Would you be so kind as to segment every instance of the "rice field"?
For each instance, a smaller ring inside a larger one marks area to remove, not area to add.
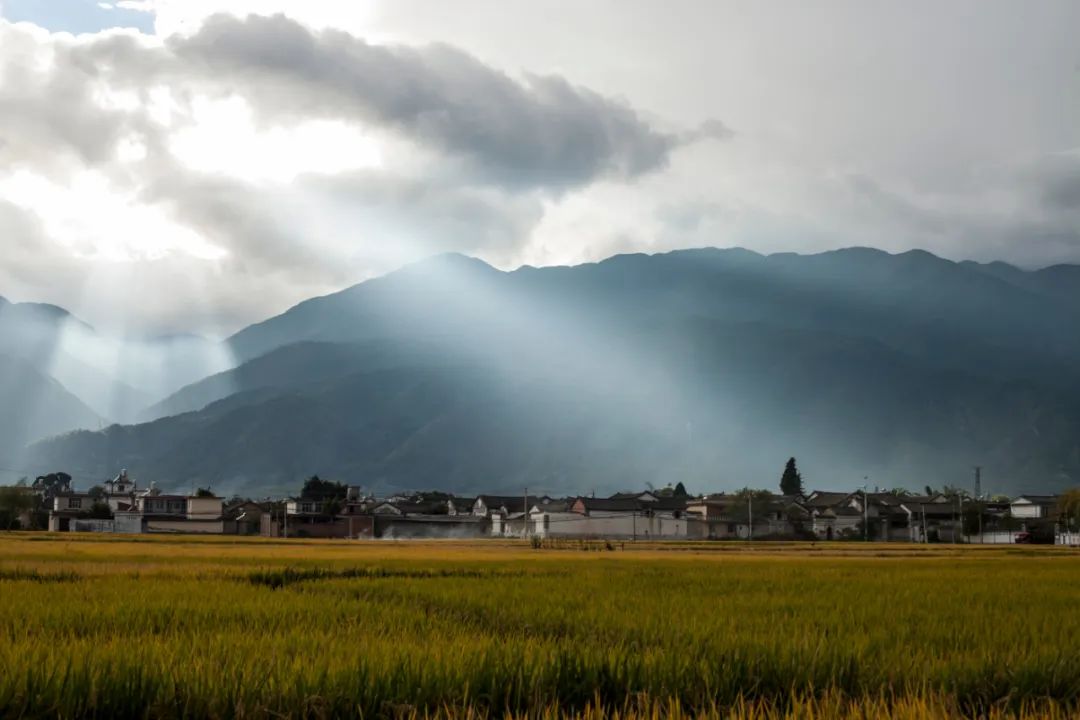
[[[127,718],[375,717],[870,718],[1008,717],[1063,718],[1080,715],[1080,553],[1064,548],[921,546],[858,544],[560,544],[536,549],[519,542],[368,542],[23,534],[0,534],[0,717]]]

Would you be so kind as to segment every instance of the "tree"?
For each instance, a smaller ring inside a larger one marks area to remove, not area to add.
[[[64,472],[54,472],[36,478],[32,486],[34,490],[41,492],[44,499],[50,502],[60,492],[70,490],[72,479],[70,475]]]
[[[89,510],[83,511],[82,516],[94,519],[113,519],[113,511],[107,502],[98,500],[94,502]]]
[[[763,501],[772,500],[776,498],[775,494],[768,490],[760,489],[754,489],[747,487],[740,489],[731,494],[742,500],[747,500],[752,499],[756,501]]]
[[[88,496],[95,501],[104,499],[106,495],[105,489],[100,485],[95,485],[88,490]]]
[[[951,500],[955,500],[959,498],[967,499],[971,498],[971,494],[965,489],[955,486],[947,485],[943,485],[940,489],[936,489],[928,485],[925,488],[925,494],[929,496],[941,495]]]
[[[195,493],[195,497],[201,498],[210,497],[215,497],[215,496],[210,488],[198,488]]]
[[[1056,506],[1056,512],[1057,518],[1066,532],[1070,532],[1076,529],[1080,529],[1080,488],[1075,488],[1064,492],[1058,498]]]
[[[688,494],[683,483],[681,481],[676,484],[673,492],[673,496],[680,498],[687,497]]]
[[[21,528],[20,516],[34,508],[34,496],[24,488],[18,487],[0,487],[0,530],[15,530]]]
[[[305,498],[316,499],[329,499],[336,498],[343,499],[347,497],[348,491],[347,486],[341,483],[330,481],[321,480],[318,475],[312,475],[304,484],[300,495]]]
[[[336,516],[341,512],[343,503],[339,498],[333,498],[332,499],[326,500],[323,505],[323,512],[325,515]]]
[[[802,477],[796,466],[796,459],[792,456],[787,462],[782,476],[780,482],[781,493],[785,495],[802,495],[804,491]]]

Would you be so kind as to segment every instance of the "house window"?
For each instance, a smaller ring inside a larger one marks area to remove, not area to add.
[[[301,512],[305,513],[309,513],[313,512],[313,503],[307,502],[301,504]]]
[[[169,501],[169,512],[174,513],[183,513],[185,510],[185,503],[181,499],[176,501]]]
[[[70,509],[81,509],[82,505],[82,498],[69,498],[68,505]]]

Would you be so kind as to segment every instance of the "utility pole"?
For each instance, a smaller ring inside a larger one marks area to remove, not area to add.
[[[528,488],[525,486],[523,500],[523,537],[528,539],[529,533],[529,518],[528,495]]]
[[[981,466],[975,466],[975,493],[976,507],[978,515],[978,531],[980,544],[984,543],[982,525],[982,517],[983,511],[981,501]]]
[[[963,540],[965,536],[964,530],[963,507],[963,496],[962,492],[957,494],[958,499],[960,518],[960,529],[961,539]]]
[[[748,495],[748,540],[752,542],[753,536],[753,525],[752,502],[753,495],[751,491]]]
[[[864,543],[869,541],[868,510],[868,498],[867,489],[868,483],[864,482],[860,489],[862,490],[863,494],[864,536]],[[864,481],[868,480],[868,477],[864,476]]]
[[[287,515],[288,497],[283,502],[283,537],[286,538],[288,537],[287,532]]]
[[[962,537],[963,533],[963,496],[958,492],[956,495],[956,527],[959,529],[953,531],[953,543],[959,543],[960,541],[957,537],[957,531]]]

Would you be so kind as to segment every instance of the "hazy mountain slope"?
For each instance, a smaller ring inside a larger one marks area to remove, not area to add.
[[[361,371],[390,368],[405,364],[446,357],[437,345],[418,342],[401,343],[388,340],[383,342],[352,343],[302,342],[275,349],[236,368],[210,376],[185,387],[144,411],[141,420],[147,421],[200,409],[211,403],[236,394],[255,390],[299,388],[313,383],[346,376]]]
[[[187,384],[232,366],[227,350],[216,343],[197,336],[174,336],[151,338],[115,338],[102,335],[61,308],[50,305],[4,302],[0,303],[0,352],[24,360],[57,380],[101,416],[111,421],[130,422],[149,404]]]
[[[33,461],[43,466],[135,467],[165,483],[216,482],[259,492],[292,484],[305,473],[319,472],[375,487],[516,490],[521,484],[558,491],[602,490],[679,478],[716,488],[770,483],[781,461],[793,453],[815,483],[851,488],[868,474],[883,486],[965,483],[972,464],[984,465],[988,488],[1042,491],[1080,480],[1080,315],[1068,298],[1071,270],[1058,268],[1052,278],[1007,267],[955,263],[918,252],[895,255],[858,248],[813,256],[761,255],[742,250],[693,250],[655,256],[629,255],[586,266],[499,272],[474,259],[443,256],[326,297],[313,299],[230,338],[229,349],[247,363],[184,388],[151,412],[195,411],[136,426],[71,436],[35,445]]]
[[[555,492],[611,489],[681,479],[701,489],[771,483],[778,464],[795,453],[812,483],[845,487],[868,475],[884,486],[965,482],[973,461],[988,467],[988,485],[1001,490],[1058,486],[1080,476],[1080,420],[1075,405],[1035,388],[931,369],[876,342],[754,325],[727,326],[693,320],[676,327],[639,329],[658,341],[657,352],[639,362],[640,383],[627,384],[620,370],[604,381],[538,369],[516,374],[486,366],[408,366],[362,373],[277,394],[267,390],[229,398],[200,411],[137,426],[108,428],[104,433],[78,433],[34,446],[34,461],[61,467],[78,464],[103,472],[112,467],[131,466],[165,484],[215,483],[216,487],[256,494],[286,489],[314,471],[376,488],[439,488],[463,491],[515,491],[526,485]]]
[[[697,316],[732,322],[760,321],[778,326],[873,338],[939,366],[1005,377],[1077,381],[1076,359],[1080,357],[1080,306],[965,264],[955,263],[918,251],[893,256],[877,250],[858,248],[808,256],[785,254],[763,256],[743,250],[690,250],[654,256],[624,255],[596,264],[565,268],[527,268],[502,274],[475,260],[453,256],[432,260],[323,298],[312,299],[279,316],[241,331],[228,342],[239,362],[302,340],[345,342],[398,337],[450,338],[451,343],[531,343],[552,324],[576,320],[582,334],[607,333],[625,317],[663,322],[674,317]]]
[[[20,461],[23,448],[27,443],[49,436],[80,428],[97,428],[101,422],[97,415],[56,381],[38,371],[28,363],[0,354],[0,468],[15,468]]]
[[[966,266],[994,276],[1016,285],[1066,304],[1074,310],[1080,309],[1080,265],[1056,265],[1032,271],[1026,271],[1002,262],[995,262],[982,264],[970,262],[961,263]]]

